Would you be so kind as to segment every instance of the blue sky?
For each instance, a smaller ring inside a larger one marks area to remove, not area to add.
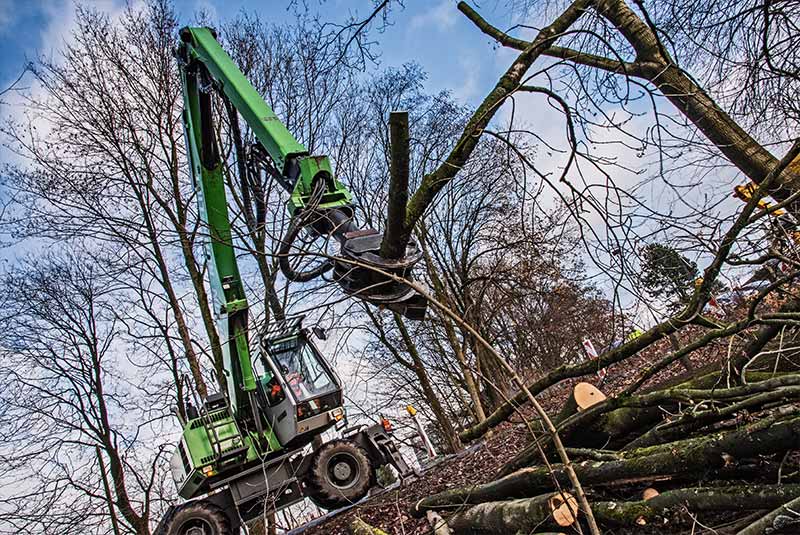
[[[429,76],[426,86],[431,92],[450,88],[456,97],[465,102],[474,103],[488,90],[504,67],[505,61],[499,62],[494,48],[457,9],[455,0],[406,0],[406,8],[394,11],[391,25],[381,34],[375,34],[380,46],[382,66],[396,66],[412,60],[421,64]],[[0,82],[5,89],[20,73],[26,62],[42,55],[51,56],[68,36],[74,7],[72,0],[0,0],[0,38],[3,44],[0,59]],[[198,11],[206,11],[215,18],[224,20],[242,10],[258,12],[264,19],[282,23],[290,22],[296,17],[289,0],[177,0],[175,4],[181,19],[190,22]],[[366,0],[307,0],[311,10],[318,12],[322,21],[343,22],[350,14],[361,15],[368,13],[372,4]],[[96,0],[84,3],[110,12],[124,5],[124,0]],[[482,6],[481,12],[496,21],[500,14],[493,11],[494,2]]]

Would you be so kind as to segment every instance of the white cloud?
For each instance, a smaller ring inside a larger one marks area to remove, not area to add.
[[[47,3],[43,10],[48,20],[40,35],[41,49],[44,53],[61,48],[65,42],[69,42],[76,23],[76,3],[72,0],[60,0],[51,3]],[[112,19],[118,18],[125,8],[125,3],[120,0],[95,0],[90,4],[84,4],[99,12],[108,13]],[[135,8],[137,2],[133,2],[131,6]]]
[[[59,62],[58,51],[72,40],[72,34],[76,27],[76,3],[72,0],[54,0],[43,5],[42,12],[45,18],[45,24],[39,29],[37,48],[26,51],[26,58],[32,60],[42,57]],[[46,115],[32,113],[26,105],[31,97],[35,99],[42,95],[43,90],[37,83],[33,76],[26,75],[19,85],[19,91],[9,91],[0,101],[0,119],[7,120],[21,124],[28,123],[34,124],[40,134],[46,133],[51,127],[51,122]],[[117,19],[123,14],[125,7],[124,0],[96,0],[91,4],[91,8],[108,13],[112,19]],[[16,154],[0,146],[0,162],[6,163],[21,162]],[[6,2],[12,3],[14,0],[0,0],[0,25],[2,21],[2,12]],[[138,0],[130,5],[135,8],[139,4]]]
[[[454,26],[456,21],[457,10],[455,4],[452,0],[444,0],[429,9],[412,17],[409,24],[410,29],[414,30],[430,26],[436,27],[440,29],[448,29]]]
[[[479,96],[479,91],[482,87],[479,87],[480,62],[475,56],[459,56],[458,63],[461,72],[458,85],[453,90],[453,95],[462,102],[471,102],[473,98]]]
[[[13,4],[13,0],[0,0],[0,35],[4,35],[8,33],[15,19],[15,11]]]

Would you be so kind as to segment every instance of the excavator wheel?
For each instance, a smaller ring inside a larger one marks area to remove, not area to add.
[[[180,507],[173,515],[166,529],[166,535],[233,535],[228,519],[223,510],[213,504],[203,501],[188,503]]]
[[[337,509],[354,503],[365,497],[375,480],[374,469],[366,452],[352,442],[344,440],[337,440],[325,444],[315,453],[310,467],[304,481],[306,494],[312,502],[322,508],[330,510]]]

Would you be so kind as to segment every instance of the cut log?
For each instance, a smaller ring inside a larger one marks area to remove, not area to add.
[[[427,511],[426,515],[428,522],[432,529],[433,535],[452,535],[450,529],[448,525],[442,517],[437,513],[433,511]]]
[[[568,493],[564,492],[560,492],[554,494],[549,501],[549,507],[552,512],[552,516],[556,524],[560,527],[567,527],[572,525],[577,521],[578,513],[578,504],[576,499]]]
[[[592,384],[584,382],[581,382],[576,384],[565,402],[561,411],[554,420],[555,425],[565,420],[574,414],[585,410],[605,400],[606,398],[605,394]]]
[[[737,535],[764,535],[774,533],[788,533],[792,532],[796,533],[800,527],[800,495],[797,495],[794,499],[782,504],[776,509],[737,533]],[[793,531],[786,531],[789,529],[793,529]]]
[[[641,526],[655,523],[660,527],[666,524],[692,520],[684,511],[694,512],[705,511],[732,511],[770,509],[800,495],[800,485],[762,485],[756,484],[725,487],[704,487],[681,489],[665,492],[646,501],[626,502],[622,501],[596,502],[592,504],[594,514],[605,525],[627,527]],[[764,532],[754,532],[750,535]]]
[[[530,498],[508,501],[482,503],[452,516],[448,523],[457,534],[514,534],[519,531],[530,533],[537,529],[545,529],[571,526],[578,520],[578,501],[569,493],[550,493]]]
[[[749,426],[732,431],[678,441],[648,448],[619,452],[619,461],[587,461],[574,464],[575,473],[584,485],[608,484],[617,481],[653,480],[661,476],[696,474],[723,467],[730,457],[741,459],[786,451],[800,443],[800,419],[794,412],[788,420],[778,416],[763,419]],[[525,468],[490,483],[446,491],[426,498],[417,503],[412,514],[419,516],[427,510],[447,506],[482,503],[489,501],[535,496],[552,489],[554,478],[562,486],[570,485],[562,465],[552,465],[552,471],[547,467]]]
[[[647,487],[643,492],[642,495],[642,499],[643,501],[647,501],[653,498],[654,498],[660,494],[657,490],[651,487]]]

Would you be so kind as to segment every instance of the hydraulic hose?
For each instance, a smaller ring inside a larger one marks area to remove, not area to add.
[[[315,183],[307,207],[301,212],[291,218],[287,231],[283,238],[278,252],[279,258],[279,267],[288,280],[295,282],[307,282],[322,275],[333,268],[334,264],[331,260],[327,259],[315,268],[305,271],[297,271],[291,266],[290,257],[291,249],[301,230],[306,226],[312,223],[312,217],[325,217],[316,210],[324,194],[325,188],[324,181],[320,180]],[[297,256],[303,255],[302,250]]]
[[[306,226],[305,217],[301,215],[300,217],[293,217],[290,222],[287,231],[282,240],[278,253],[279,266],[281,271],[288,280],[295,282],[307,282],[316,278],[322,275],[333,268],[333,262],[329,259],[325,259],[325,261],[313,269],[305,271],[297,271],[291,266],[290,259],[290,252],[293,244],[304,226]]]

